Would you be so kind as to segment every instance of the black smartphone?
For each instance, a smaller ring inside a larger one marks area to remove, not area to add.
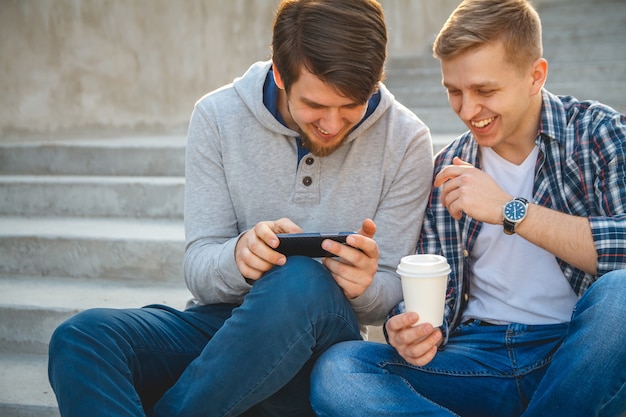
[[[335,255],[324,250],[321,246],[322,240],[329,239],[345,244],[347,236],[356,232],[340,232],[338,233],[310,233],[288,234],[276,234],[280,242],[278,247],[275,250],[287,256],[301,255],[314,258],[321,257],[334,257]]]

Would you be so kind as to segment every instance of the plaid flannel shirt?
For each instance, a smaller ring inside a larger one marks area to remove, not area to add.
[[[536,140],[540,152],[536,164],[533,191],[533,203],[573,215],[588,217],[597,253],[597,275],[588,274],[557,258],[564,275],[575,292],[580,296],[604,273],[626,267],[626,117],[609,107],[593,101],[579,101],[569,96],[556,96],[543,89],[541,121]],[[452,270],[448,284],[443,332],[446,340],[450,329],[458,325],[470,292],[470,254],[482,224],[465,214],[459,221],[454,220],[440,201],[440,188],[433,187],[428,205],[422,233],[417,248],[418,253],[440,254],[447,258]],[[443,166],[450,165],[455,155],[480,168],[478,146],[470,132],[466,132],[441,151],[435,158],[435,175]],[[391,314],[402,312],[404,308],[401,302]]]

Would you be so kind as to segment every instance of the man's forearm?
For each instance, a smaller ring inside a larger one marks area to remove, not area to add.
[[[516,233],[527,240],[544,249],[571,265],[581,270],[594,275],[597,273],[597,253],[594,243],[590,225],[587,218],[570,215],[530,203],[526,219],[516,227]]]

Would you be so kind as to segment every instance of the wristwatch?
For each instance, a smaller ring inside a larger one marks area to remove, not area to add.
[[[529,202],[525,198],[518,197],[506,203],[503,207],[503,223],[504,233],[510,235],[515,234],[515,228],[526,216],[528,210],[528,206]]]

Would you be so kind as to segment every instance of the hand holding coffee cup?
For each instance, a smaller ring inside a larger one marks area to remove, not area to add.
[[[445,257],[439,255],[417,254],[403,257],[396,271],[401,278],[405,307],[407,312],[416,312],[420,318],[414,326],[425,323],[431,323],[433,327],[439,327],[443,324],[443,320],[447,283],[450,267]]]

